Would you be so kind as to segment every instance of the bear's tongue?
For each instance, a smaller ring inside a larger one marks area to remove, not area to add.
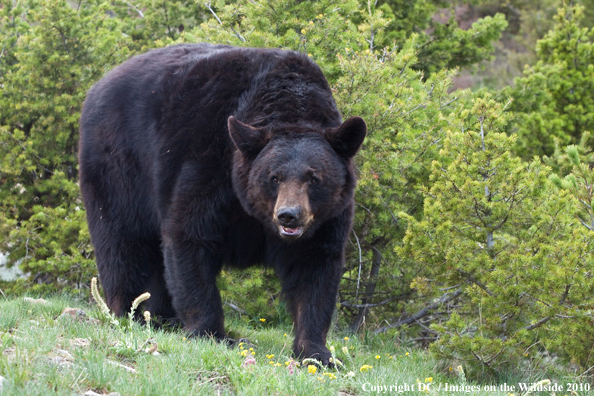
[[[292,235],[292,234],[296,234],[300,232],[301,228],[301,227],[294,228],[290,228],[282,227],[284,233]]]

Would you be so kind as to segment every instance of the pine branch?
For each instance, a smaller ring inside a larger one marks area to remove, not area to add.
[[[403,325],[412,323],[425,316],[429,314],[430,311],[456,298],[462,294],[462,290],[458,290],[451,294],[447,293],[442,296],[439,300],[427,306],[415,314],[405,319],[399,321],[395,323],[380,328],[373,332],[377,334],[383,333],[392,328],[403,326]]]

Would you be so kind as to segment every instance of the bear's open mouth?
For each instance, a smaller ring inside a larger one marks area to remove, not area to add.
[[[301,236],[303,232],[303,227],[291,228],[280,226],[280,232],[282,236],[297,237]]]

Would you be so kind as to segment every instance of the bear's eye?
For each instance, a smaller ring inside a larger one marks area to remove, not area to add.
[[[310,182],[311,182],[312,185],[315,185],[319,183],[319,180],[317,178],[313,177],[312,177]]]
[[[272,177],[271,181],[273,182],[271,183],[277,184],[279,183],[279,179],[275,176],[276,177]]]

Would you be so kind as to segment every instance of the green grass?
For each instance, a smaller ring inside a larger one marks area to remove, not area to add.
[[[232,348],[205,339],[186,339],[182,331],[151,331],[145,327],[125,321],[118,327],[105,320],[96,325],[80,319],[58,317],[66,306],[84,309],[90,317],[101,317],[98,310],[83,303],[58,297],[49,299],[47,304],[33,304],[18,298],[0,300],[0,338],[3,352],[0,356],[0,375],[6,378],[1,395],[80,395],[90,390],[102,394],[117,392],[123,395],[316,395],[354,395],[399,394],[396,389],[389,390],[390,386],[413,386],[415,390],[404,394],[475,395],[509,395],[509,391],[484,391],[485,384],[467,383],[445,362],[437,362],[425,351],[400,348],[396,343],[376,338],[365,343],[363,337],[354,337],[334,331],[329,334],[329,345],[334,347],[336,354],[346,365],[340,371],[319,369],[310,374],[307,367],[299,368],[291,375],[286,365],[290,360],[292,338],[289,328],[261,326],[254,328],[238,320],[229,319],[227,326],[252,342],[256,363],[244,367],[245,358],[242,354],[252,354],[248,345]],[[532,372],[529,380],[525,374],[510,375],[505,381],[510,385],[541,380],[543,373]],[[461,386],[480,386],[484,390],[467,393],[443,391],[446,383]],[[418,382],[433,384],[429,392],[418,392]],[[563,385],[570,380],[561,377],[552,381]],[[376,386],[388,386],[388,392],[378,393]],[[145,351],[151,347],[160,353],[156,356]],[[374,366],[364,373],[359,369],[364,365]],[[590,392],[576,392],[585,395]]]

